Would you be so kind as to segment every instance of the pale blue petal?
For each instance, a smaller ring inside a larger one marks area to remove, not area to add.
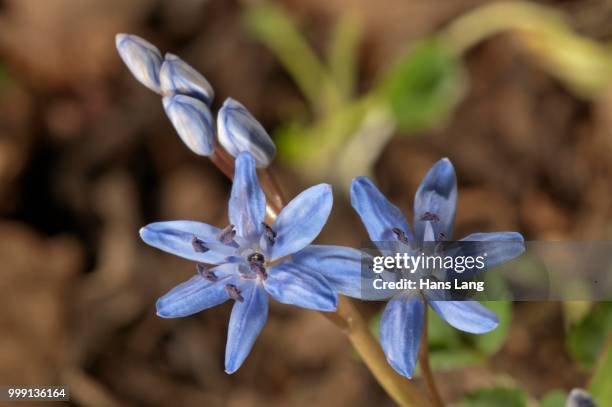
[[[233,99],[228,98],[224,103],[218,113],[218,138],[220,143],[232,156],[236,157],[240,153],[246,151],[253,155],[258,167],[265,167],[269,165],[273,159],[276,153],[276,148],[271,138],[263,127],[250,113],[243,105]]]
[[[383,252],[388,251],[389,245],[382,245],[383,242],[398,242],[398,235],[392,230],[397,229],[403,232],[408,242],[412,243],[414,239],[405,217],[397,207],[387,200],[387,199],[378,189],[368,177],[358,177],[352,181],[350,194],[352,207],[356,210],[368,232],[371,241],[375,243],[381,242],[379,246]]]
[[[494,313],[476,301],[469,300],[463,301],[442,301],[428,301],[434,311],[445,321],[455,328],[468,333],[480,334],[490,332],[498,326],[498,319]]]
[[[389,364],[400,374],[411,379],[418,359],[419,351],[419,347],[424,321],[424,306],[422,300],[416,297],[410,298],[405,296],[399,295],[390,300],[387,304],[381,317],[380,324],[380,338],[382,347]]]
[[[330,184],[319,184],[304,191],[294,198],[288,205],[284,207],[271,228],[276,232],[277,236],[271,250],[271,256],[272,260],[297,252],[312,242],[319,234],[328,219],[333,203],[333,196]]]
[[[179,284],[159,299],[156,304],[157,311],[157,315],[164,318],[172,318],[188,316],[220,304],[229,299],[228,293],[225,287],[228,284],[235,283],[236,278],[228,271],[226,265],[211,269],[217,277],[217,280],[213,282],[198,274],[185,282]],[[232,268],[237,268],[237,265],[231,265]]]
[[[318,245],[310,245],[302,250],[292,255],[294,263],[318,272],[327,280],[338,293],[351,297],[366,300],[382,300],[390,298],[396,290],[382,290],[374,289],[373,282],[378,275],[365,267],[371,264],[372,258],[369,254],[356,249],[338,246]]]
[[[160,79],[161,91],[163,95],[168,96],[178,94],[190,96],[200,100],[210,106],[214,97],[214,92],[212,87],[205,77],[184,61],[174,54],[166,53],[160,71]]]
[[[259,185],[254,158],[248,153],[240,153],[235,161],[235,172],[229,204],[229,217],[230,221],[234,226],[238,236],[250,240],[258,239],[261,235],[263,230],[262,223],[264,220],[266,203],[265,196]]]
[[[466,268],[462,271],[458,270],[448,270],[449,277],[455,277],[464,279],[473,277],[477,273],[483,272],[509,261],[521,255],[525,250],[524,239],[520,233],[514,232],[494,232],[492,233],[474,233],[464,238],[457,242],[450,243],[445,249],[444,255],[471,257],[476,258],[480,256],[484,257],[484,267],[479,268],[475,265],[471,268]]]
[[[193,261],[205,263],[216,264],[223,263],[227,256],[231,255],[236,250],[231,247],[219,244],[216,240],[216,236],[219,232],[218,228],[200,222],[190,221],[170,221],[152,223],[140,229],[140,235],[143,241],[152,246],[167,252]],[[199,252],[195,250],[192,242],[194,236],[201,240],[211,250],[204,252]]]
[[[435,236],[437,240],[450,240],[452,233],[455,216],[457,196],[457,182],[454,168],[449,159],[445,158],[436,163],[429,171],[416,192],[414,204],[414,224],[416,239],[422,242],[426,224],[428,220],[432,221]]]
[[[264,282],[265,289],[273,298],[282,303],[294,305],[304,308],[322,311],[335,311],[337,303],[337,297],[335,292],[323,276],[315,271],[303,266],[287,261],[269,268],[268,277]]]
[[[214,128],[213,119],[209,107],[201,101],[193,97],[182,95],[174,95],[172,96],[165,96],[162,100],[164,108],[177,133],[185,144],[195,153],[202,156],[209,156],[213,153],[214,145]]]
[[[140,37],[133,35],[120,33],[116,35],[115,39],[116,47],[121,58],[136,79],[145,86],[159,94],[160,92],[159,74],[162,61],[162,57],[160,51],[152,44]]]
[[[243,301],[236,301],[232,309],[231,315],[228,328],[228,335],[225,356],[225,371],[229,374],[234,373],[242,364],[250,352],[257,338],[267,319],[268,313],[268,296],[262,286],[253,282],[249,282],[240,286]]]

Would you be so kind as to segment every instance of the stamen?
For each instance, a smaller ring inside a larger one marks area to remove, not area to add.
[[[446,240],[446,236],[443,232],[439,232],[437,241],[442,241]]]
[[[392,231],[396,236],[399,241],[406,244],[409,244],[409,242],[405,232],[398,228],[393,228]]]
[[[429,212],[425,212],[420,218],[421,221],[429,221],[436,222],[436,224],[440,220],[438,215],[434,213]]]
[[[218,233],[216,237],[218,241],[222,243],[227,245],[233,242],[235,235],[236,237],[236,232],[234,228],[234,225],[230,224],[230,225],[223,229]]]
[[[214,282],[218,280],[218,278],[214,272],[212,271],[212,267],[207,266],[201,263],[197,264],[197,273],[201,275],[201,276],[209,281]]]
[[[263,222],[262,223],[263,227],[264,225],[264,233],[268,241],[271,245],[273,245],[277,236],[277,234],[270,226]]]
[[[204,253],[210,250],[205,246],[204,242],[197,237],[198,236],[193,235],[191,241],[192,246],[195,252],[200,253]]]
[[[264,280],[268,277],[264,263],[265,260],[262,254],[256,252],[248,256],[247,260],[251,271]]]
[[[230,298],[236,301],[243,302],[244,300],[239,289],[234,285],[232,284],[226,284],[225,288]]]

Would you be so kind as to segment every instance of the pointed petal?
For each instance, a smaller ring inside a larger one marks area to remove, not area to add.
[[[225,356],[225,371],[229,374],[234,373],[242,364],[250,352],[257,338],[267,319],[268,313],[268,297],[262,286],[253,282],[241,285],[241,294],[244,301],[236,301],[232,309],[228,330],[228,335]]]
[[[333,202],[333,196],[330,184],[320,184],[309,188],[298,195],[285,206],[277,218],[272,228],[277,234],[275,241],[271,249],[271,257],[273,260],[296,252],[308,245],[318,236],[326,222],[330,214]]]
[[[160,79],[161,91],[163,95],[168,96],[178,94],[190,96],[199,100],[210,106],[214,97],[214,92],[212,87],[205,77],[176,55],[170,53],[166,53],[160,71]]]
[[[152,223],[140,229],[140,235],[143,241],[152,246],[169,253],[194,261],[205,263],[216,264],[223,263],[226,257],[233,253],[233,249],[228,246],[221,245],[215,242],[219,229],[201,222],[189,221],[170,221]],[[201,253],[196,251],[193,244],[193,240],[194,236],[206,244],[204,245],[212,249]]]
[[[427,220],[432,220],[434,230],[437,240],[448,240],[451,238],[455,216],[457,196],[457,182],[454,168],[449,159],[445,158],[436,163],[429,171],[416,192],[414,204],[414,224],[416,239],[422,242],[424,234]],[[439,235],[443,234],[444,239],[438,239]]]
[[[162,100],[164,108],[177,133],[185,144],[195,153],[202,156],[208,156],[212,154],[213,150],[214,131],[213,118],[208,106],[199,100],[189,96],[181,95],[174,95],[172,96],[165,96]]]
[[[367,264],[371,264],[371,256],[365,252],[351,248],[338,246],[318,245],[311,245],[292,255],[293,262],[301,266],[315,271],[322,275],[338,293],[351,297],[366,300],[382,300],[390,298],[396,292],[393,290],[378,290],[373,288],[373,282],[377,275],[371,271],[361,269]]]
[[[455,328],[468,333],[480,334],[490,332],[498,326],[498,320],[495,314],[476,301],[469,300],[463,301],[447,301],[441,300],[439,301],[428,301],[434,311],[445,321]]]
[[[459,242],[475,242],[464,246],[473,249],[475,254],[486,253],[487,257],[486,266],[490,268],[500,265],[513,259],[521,255],[525,250],[524,238],[520,233],[514,232],[495,232],[491,233],[474,233],[464,238]]]
[[[157,300],[156,306],[157,310],[157,315],[164,318],[171,318],[188,316],[220,304],[229,299],[225,285],[233,283],[235,279],[232,273],[228,271],[226,265],[223,265],[212,269],[218,279],[213,282],[200,275],[195,275],[190,279],[178,285]],[[235,265],[230,265],[234,269],[238,267]]]
[[[116,35],[115,40],[117,50],[121,58],[136,79],[143,85],[157,93],[160,93],[159,73],[162,62],[162,57],[160,51],[152,44],[140,37],[133,35],[120,33]]]
[[[414,239],[405,217],[401,212],[398,207],[389,202],[368,177],[358,177],[353,180],[351,186],[351,203],[354,209],[356,210],[368,232],[371,241],[375,243],[380,242],[395,242],[399,239],[393,231],[395,228],[404,233],[407,240],[412,243]],[[388,251],[384,247],[380,247],[382,251]],[[388,249],[388,245],[383,245]]]
[[[264,286],[267,292],[275,299],[281,303],[295,305],[304,308],[322,311],[333,311],[336,309],[337,297],[335,292],[323,276],[313,270],[288,261],[286,261],[272,267],[269,271],[268,278],[264,281]]]
[[[266,203],[264,194],[260,187],[257,175],[254,158],[248,153],[240,153],[235,161],[235,172],[229,204],[229,217],[230,221],[234,226],[238,236],[247,239],[256,239],[260,237],[263,231],[262,223],[264,220]]]
[[[398,373],[411,379],[418,359],[420,341],[424,320],[424,305],[420,298],[409,298],[405,296],[396,296],[388,302],[381,317],[380,326],[380,335],[382,348],[389,363]]]
[[[243,105],[233,99],[228,98],[219,111],[218,116],[218,138],[220,143],[231,155],[235,157],[241,152],[246,151],[251,153],[255,159],[258,167],[267,167],[273,159],[276,153],[276,148],[271,138],[263,127],[250,113]]]

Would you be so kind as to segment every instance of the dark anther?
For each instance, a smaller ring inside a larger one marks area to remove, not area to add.
[[[438,235],[438,241],[442,241],[446,240],[446,235],[442,232],[441,231]]]
[[[202,253],[209,251],[209,249],[205,246],[204,242],[194,235],[193,234],[191,241],[192,246],[195,252]]]
[[[392,231],[396,236],[399,241],[406,244],[410,244],[409,243],[408,239],[405,233],[401,229],[397,228],[393,228]]]
[[[206,279],[212,282],[214,282],[218,280],[218,278],[214,272],[212,271],[212,267],[207,266],[203,264],[197,264],[197,273],[199,274]]]
[[[217,240],[226,245],[232,243],[236,234],[236,232],[234,228],[234,225],[230,224],[230,225],[220,231],[216,236]]]
[[[236,301],[242,302],[245,300],[244,299],[241,294],[240,291],[235,285],[231,284],[226,284],[225,288],[230,298]]]
[[[247,260],[250,268],[252,272],[253,272],[260,277],[265,280],[267,278],[267,274],[266,269],[264,265],[265,258],[262,254],[256,252],[248,256]]]
[[[425,212],[420,218],[421,221],[429,221],[436,222],[436,224],[440,220],[437,214],[429,212]]]
[[[268,225],[262,221],[262,225],[264,226],[264,233],[268,241],[271,245],[273,245],[277,236],[277,233]]]

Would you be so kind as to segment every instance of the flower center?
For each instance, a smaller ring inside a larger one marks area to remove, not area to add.
[[[265,266],[265,258],[262,254],[258,252],[254,252],[247,256],[247,263],[252,273],[264,280],[268,277]]]

